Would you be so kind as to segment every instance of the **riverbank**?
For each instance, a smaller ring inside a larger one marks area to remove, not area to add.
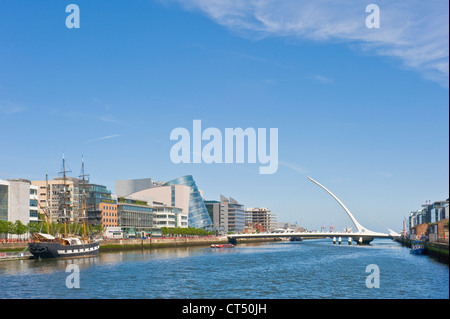
[[[449,245],[445,243],[443,243],[423,241],[424,246],[425,250],[424,251],[425,255],[428,255],[434,258],[435,258],[441,262],[449,264]],[[409,239],[404,237],[402,237],[395,239],[395,240],[405,246],[410,247],[411,247],[411,242],[413,241]]]
[[[125,239],[105,240],[100,243],[100,252],[105,252],[125,250],[142,249],[162,248],[181,247],[204,246],[209,246],[213,244],[223,244],[228,243],[228,239],[225,235],[221,237],[185,237],[163,238],[132,239],[123,240]],[[248,243],[258,243],[280,241],[272,239],[246,239],[244,240],[239,240],[239,244]]]
[[[143,239],[109,239],[101,241],[99,252],[109,252],[131,250],[137,250],[159,248],[168,248],[185,247],[204,246],[208,247],[213,244],[224,244],[229,242],[226,236],[216,237],[198,237],[177,237],[163,238],[155,237]],[[0,261],[23,259],[28,259],[31,255],[26,250],[28,243],[26,242],[12,242],[10,243],[0,243]],[[244,240],[240,240],[239,243],[253,243],[272,242],[277,240],[271,239],[246,239]]]
[[[136,239],[112,239],[104,240],[100,242],[100,252],[107,252],[124,250],[143,249],[160,248],[179,247],[202,246],[207,246],[213,244],[224,243],[228,242],[227,241],[226,237],[196,237],[192,238],[186,237],[175,237],[171,238],[158,238]]]

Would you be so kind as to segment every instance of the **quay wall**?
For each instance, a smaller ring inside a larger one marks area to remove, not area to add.
[[[182,237],[166,238],[136,239],[121,239],[105,240],[100,243],[100,252],[105,251],[127,250],[134,249],[161,248],[180,247],[203,246],[209,246],[212,244],[224,244],[229,242],[226,236],[220,237],[209,237],[187,238]],[[244,240],[239,240],[238,244],[265,242],[272,242],[277,240],[271,239],[246,239]]]
[[[24,249],[27,248],[29,242],[23,241],[19,242],[8,242],[0,243],[0,251],[19,251]]]
[[[215,244],[223,244],[228,243],[228,238],[225,236],[217,237],[214,236],[210,237],[183,237],[161,238],[155,237],[144,239],[112,239],[102,240],[100,243],[100,252],[107,252],[142,249],[163,248],[181,247],[208,246]],[[29,242],[23,241],[21,242],[6,242],[0,243],[0,261],[15,259],[27,259],[32,255],[27,251],[25,251]],[[251,238],[249,239],[239,239],[236,245],[255,243],[259,243],[281,241],[281,238]],[[17,254],[18,252],[22,252],[21,258]]]
[[[449,244],[445,243],[434,242],[424,241],[425,254],[433,257],[437,259],[442,262],[449,264]],[[411,242],[413,242],[409,239],[404,237],[402,237],[395,239],[395,240],[405,246],[410,247],[411,247]]]
[[[177,237],[173,238],[165,238],[131,239],[112,239],[104,240],[100,242],[100,252],[108,251],[129,250],[136,249],[159,248],[179,247],[202,246],[207,246],[213,244],[224,243],[228,242],[227,241],[226,237],[208,237],[190,238]]]
[[[144,239],[112,239],[102,240],[100,243],[100,251],[107,251],[124,249],[145,248],[154,248],[172,247],[205,246],[213,244],[219,244],[228,243],[228,239],[225,235],[220,237],[183,237],[161,238],[156,237]],[[20,251],[27,248],[28,242],[23,241],[21,242],[8,242],[0,243],[0,251]],[[238,243],[246,243],[269,242],[278,241],[273,239],[260,239],[243,239],[238,241]]]

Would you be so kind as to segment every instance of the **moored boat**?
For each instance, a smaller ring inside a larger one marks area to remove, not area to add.
[[[424,249],[425,251],[424,244],[420,241],[413,241],[411,244],[411,248],[410,253],[418,255],[420,255],[424,254]]]
[[[99,241],[93,241],[83,240],[77,237],[61,238],[57,238],[48,234],[36,233],[35,236],[36,241],[28,244],[28,248],[33,257],[38,259],[51,258],[69,258],[91,256],[97,256],[99,249]]]
[[[212,243],[211,248],[232,248],[235,246],[232,244],[213,244]]]
[[[57,237],[50,235],[49,226],[50,220],[49,215],[49,197],[48,176],[46,176],[47,184],[47,200],[46,207],[43,211],[45,215],[47,227],[47,233],[34,233],[34,241],[29,243],[27,248],[34,258],[40,259],[47,258],[69,258],[93,256],[97,255],[99,250],[100,240],[94,240],[87,235],[86,231],[87,227],[86,220],[86,197],[85,186],[86,184],[84,170],[84,158],[82,162],[82,169],[83,173],[82,177],[83,195],[82,193],[83,200],[82,217],[79,217],[82,221],[84,233],[82,237],[74,235],[68,235],[67,230],[68,210],[68,202],[66,178],[65,160],[63,156],[63,204],[60,213],[60,219],[64,225],[64,235]]]

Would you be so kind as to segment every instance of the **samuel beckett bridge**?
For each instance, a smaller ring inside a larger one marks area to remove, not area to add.
[[[389,233],[374,232],[362,226],[355,218],[346,206],[332,192],[316,181],[309,177],[308,179],[323,189],[336,200],[348,215],[355,226],[357,231],[355,232],[326,232],[320,233],[316,232],[312,233],[308,232],[296,232],[274,233],[241,234],[233,234],[227,235],[229,243],[236,244],[238,239],[270,238],[289,238],[294,241],[303,239],[304,238],[328,238],[333,237],[333,243],[337,239],[340,244],[342,238],[347,238],[349,244],[353,240],[360,244],[368,244],[375,238],[389,238],[393,239],[401,235],[389,229]]]

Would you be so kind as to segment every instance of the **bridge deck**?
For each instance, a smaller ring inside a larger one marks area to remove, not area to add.
[[[359,237],[366,238],[364,237],[377,238],[393,238],[389,234],[379,233],[366,233],[368,234],[360,233],[349,233],[341,232],[317,233],[297,232],[292,233],[270,233],[248,234],[231,234],[226,236],[229,238],[239,239],[250,238],[266,238],[289,237],[321,237],[325,238],[330,237],[342,237],[346,238],[351,237],[354,239],[358,239]]]

